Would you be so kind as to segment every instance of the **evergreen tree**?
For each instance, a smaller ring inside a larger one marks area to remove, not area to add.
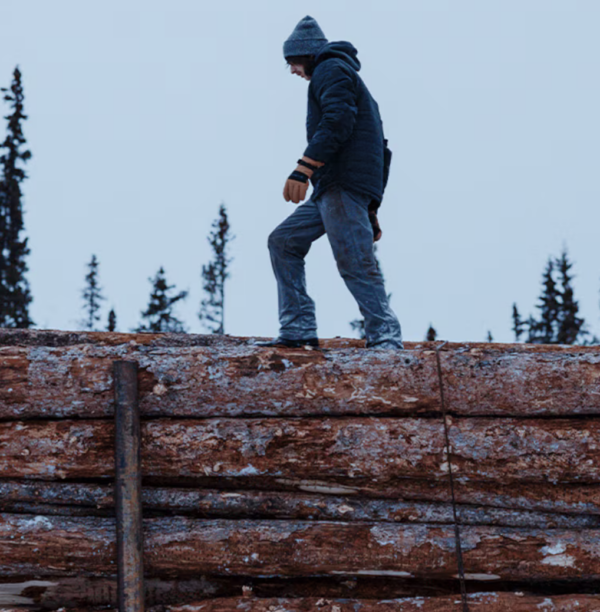
[[[516,303],[513,303],[513,311],[512,313],[513,325],[512,329],[515,335],[515,341],[519,342],[521,336],[524,332],[524,328],[526,324],[526,322],[522,320],[519,311],[518,311]]]
[[[544,272],[542,281],[543,289],[537,307],[540,311],[540,320],[530,319],[528,342],[533,343],[556,343],[558,324],[558,318],[560,306],[559,299],[559,292],[555,281],[553,277],[554,267],[553,259],[549,259]]]
[[[20,234],[24,229],[21,183],[28,177],[20,165],[32,157],[29,150],[22,151],[21,147],[26,143],[21,123],[28,118],[24,113],[24,95],[21,80],[21,73],[17,67],[14,71],[10,92],[8,88],[0,88],[5,93],[4,100],[10,103],[12,114],[4,117],[8,122],[7,136],[0,148],[5,150],[0,157],[1,174],[0,179],[0,327],[29,328],[35,325],[29,314],[29,305],[32,301],[29,285],[25,275],[28,269],[25,259],[30,252],[27,243],[27,238],[21,238]]]
[[[437,331],[433,327],[431,323],[427,331],[425,340],[428,341],[435,341],[437,336]]]
[[[112,332],[116,331],[116,314],[113,307],[110,311],[108,317],[108,322],[107,331]]]
[[[84,303],[83,307],[86,313],[86,317],[81,324],[84,329],[91,331],[95,330],[96,322],[100,321],[100,316],[98,312],[100,308],[100,302],[105,299],[101,292],[98,280],[98,269],[99,263],[94,253],[88,266],[89,270],[85,278],[86,285],[82,293]]]
[[[358,334],[359,339],[366,339],[365,324],[364,319],[355,319],[350,322],[350,326],[352,330]]]
[[[144,321],[136,328],[131,331],[137,332],[186,332],[184,324],[173,315],[173,306],[179,301],[187,297],[189,291],[181,291],[175,295],[171,295],[171,291],[175,285],[168,286],[163,267],[161,267],[155,277],[147,279],[152,283],[152,290],[148,307],[141,315]]]
[[[207,238],[212,250],[212,258],[207,265],[202,266],[203,289],[208,296],[201,301],[198,316],[210,333],[225,334],[224,316],[225,312],[225,280],[230,277],[229,266],[233,259],[229,257],[230,242],[236,237],[232,235],[225,205],[221,203],[217,219],[212,223],[212,230]]]
[[[557,319],[558,327],[557,331],[556,342],[560,344],[574,344],[580,336],[588,335],[583,328],[584,324],[584,319],[577,316],[579,309],[578,303],[575,299],[571,282],[573,278],[569,273],[573,264],[569,262],[566,249],[564,249],[560,257],[556,259],[555,264],[558,270],[560,286],[560,305]]]
[[[531,314],[527,321],[520,323],[528,327],[528,338],[526,342],[556,344],[573,344],[579,342],[588,343],[590,334],[586,327],[584,319],[578,316],[579,306],[574,297],[574,292],[571,283],[573,277],[570,273],[573,264],[569,261],[566,249],[563,249],[561,256],[555,259],[549,258],[543,276],[542,284],[543,288],[537,307],[540,311],[540,319],[535,319]],[[513,322],[515,318],[516,308],[514,304],[513,309]],[[554,279],[555,271],[558,275],[558,282]]]

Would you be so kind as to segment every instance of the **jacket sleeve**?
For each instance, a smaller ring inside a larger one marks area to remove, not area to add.
[[[337,63],[333,63],[330,69],[322,74],[312,85],[322,113],[320,121],[305,151],[304,155],[316,161],[327,163],[350,136],[354,128],[358,111],[357,104],[357,81],[348,69],[347,71]]]

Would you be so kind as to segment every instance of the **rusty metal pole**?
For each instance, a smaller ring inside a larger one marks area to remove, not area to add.
[[[118,604],[119,612],[144,612],[143,547],[141,493],[140,423],[138,400],[137,363],[129,361],[113,361],[113,374],[115,394],[115,492],[117,544]]]

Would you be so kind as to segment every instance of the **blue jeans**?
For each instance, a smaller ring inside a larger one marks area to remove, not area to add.
[[[383,278],[375,259],[373,244],[373,231],[368,216],[369,197],[334,186],[315,199],[310,199],[301,205],[270,234],[268,242],[272,265],[277,282],[280,328],[279,337],[293,340],[317,337],[317,328],[314,301],[307,295],[305,277],[305,258],[313,242],[326,233],[332,248],[339,272],[356,301],[365,322],[365,331],[367,346],[380,346],[384,348],[403,348],[400,323],[389,305]]]

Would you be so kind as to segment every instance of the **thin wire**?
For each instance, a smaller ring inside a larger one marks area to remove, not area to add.
[[[451,455],[445,404],[441,365],[439,354],[440,349],[448,343],[446,341],[436,348],[436,356],[439,385],[446,443],[450,487],[454,521],[455,541],[459,577],[460,581],[463,612],[469,612],[467,600],[462,553],[458,520],[457,516],[451,459]]]

